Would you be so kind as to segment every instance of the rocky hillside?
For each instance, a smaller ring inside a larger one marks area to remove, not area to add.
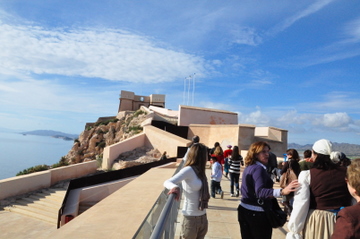
[[[139,110],[132,113],[128,113],[123,117],[119,119],[115,117],[114,118],[96,122],[93,126],[88,127],[80,134],[79,138],[75,140],[72,148],[65,157],[68,163],[71,164],[94,160],[98,158],[102,158],[103,149],[107,146],[117,143],[126,139],[134,135],[142,132],[141,124],[147,117],[144,111]]]

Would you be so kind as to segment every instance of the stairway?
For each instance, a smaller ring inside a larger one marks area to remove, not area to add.
[[[4,207],[4,210],[7,211],[21,214],[27,216],[50,223],[56,226],[57,225],[58,213],[66,193],[66,189],[62,188],[48,188],[38,192],[34,193],[29,196],[17,200],[9,206]]]

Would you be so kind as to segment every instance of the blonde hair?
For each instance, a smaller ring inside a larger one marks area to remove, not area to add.
[[[268,147],[270,151],[271,147],[265,142],[264,141],[260,141],[252,144],[251,145],[249,149],[246,157],[245,158],[245,166],[247,166],[255,164],[258,159],[257,157],[260,152],[264,150],[265,147]]]
[[[356,191],[356,195],[360,196],[360,158],[358,158],[353,160],[352,160],[350,165],[347,168],[347,178],[349,185],[355,189]]]
[[[221,146],[216,146],[215,151],[214,149],[214,154],[217,155],[222,155],[223,154],[223,150],[222,150]]]

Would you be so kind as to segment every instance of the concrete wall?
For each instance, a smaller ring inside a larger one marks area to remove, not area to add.
[[[191,142],[188,140],[183,138],[162,130],[150,125],[148,125],[144,127],[144,131],[146,135],[146,146],[149,147],[158,149],[162,154],[165,150],[166,151],[168,156],[171,157],[176,157],[177,155],[177,147],[180,146],[186,146]]]
[[[115,181],[113,181],[110,183],[106,183],[89,187],[83,188],[80,193],[79,203],[92,202],[98,202],[102,200],[111,194],[130,182],[136,178],[137,177],[131,177],[133,178],[128,178]]]
[[[256,127],[255,132],[255,141],[263,140],[267,142],[268,142],[271,147],[271,151],[279,157],[283,157],[281,156],[286,152],[287,148],[288,140],[288,131],[286,130],[273,127]]]
[[[98,185],[71,190],[68,196],[66,204],[62,215],[60,221],[60,226],[65,226],[65,217],[68,215],[72,215],[73,217],[77,217],[79,212],[79,208],[81,204],[85,204],[87,203],[91,204],[95,204],[102,200],[136,178],[137,177],[128,178],[110,182],[111,183],[106,183]]]
[[[163,182],[174,174],[175,168],[158,167],[149,170],[104,199],[62,227],[55,231],[52,235],[52,239],[61,238],[101,238],[105,236],[107,238],[133,238],[139,227],[150,211],[161,193],[164,189]]]
[[[103,155],[102,168],[105,169],[110,169],[115,159],[122,153],[133,150],[139,147],[145,146],[145,137],[146,137],[145,133],[141,133],[118,143],[108,146],[104,148]]]
[[[171,117],[178,117],[179,113],[179,111],[175,111],[160,107],[153,106],[149,106],[149,109],[157,113]]]
[[[63,180],[68,179],[84,176],[88,174],[93,173],[97,170],[97,161],[88,161],[90,162],[81,163],[74,165],[61,167],[31,174],[8,178],[6,179],[0,180],[0,200],[10,197],[19,195],[45,188],[47,188],[56,183]]]
[[[198,135],[200,138],[200,142],[205,144],[210,148],[212,148],[215,142],[219,142],[222,148],[225,149],[227,145],[238,146],[240,150],[247,150],[254,141],[254,134],[255,126],[251,125],[214,125],[190,124],[189,129],[188,138],[191,139],[194,135]]]
[[[209,124],[213,125],[224,124],[238,124],[238,118],[237,113],[226,111],[213,109],[196,107],[186,106],[179,105],[179,111],[178,126],[188,126],[191,124]]]
[[[133,150],[137,148],[145,146],[145,147],[157,149],[162,153],[166,151],[169,157],[177,157],[177,146],[187,146],[190,141],[177,136],[170,133],[162,130],[150,125],[144,125],[144,132],[118,143],[105,147],[103,152],[103,156],[102,169],[110,169],[115,159],[122,153]]]
[[[219,142],[220,143],[222,147],[226,147],[227,144],[236,145],[238,144],[238,139],[239,125],[225,125],[195,124],[191,124],[190,126],[189,124],[188,138],[191,139],[194,135],[198,135],[200,138],[200,142],[204,144],[210,148],[212,148],[215,142]]]
[[[55,183],[60,181],[79,177],[79,175],[84,176],[82,175],[87,175],[95,172],[99,166],[97,161],[96,160],[92,160],[87,162],[71,165],[64,167],[55,168],[50,170],[51,174],[51,185],[55,184]]]

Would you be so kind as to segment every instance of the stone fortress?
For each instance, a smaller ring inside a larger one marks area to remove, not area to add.
[[[243,158],[247,154],[247,150],[252,143],[261,140],[269,142],[274,153],[281,157],[287,148],[287,130],[271,127],[259,127],[252,125],[238,123],[238,114],[230,111],[180,105],[177,111],[165,109],[165,95],[138,96],[128,91],[121,91],[119,109],[116,117],[120,119],[130,111],[134,111],[140,108],[147,113],[146,118],[142,123],[143,132],[125,140],[111,145],[104,148],[101,169],[110,170],[114,161],[120,154],[142,147],[157,149],[161,152],[167,151],[168,157],[178,158],[179,163],[181,160],[178,148],[186,148],[191,142],[191,138],[195,135],[200,136],[200,142],[211,148],[216,141],[224,148],[229,144],[239,146]],[[60,228],[50,235],[54,238],[97,238],[103,236],[104,231],[108,233],[107,238],[132,238],[139,230],[139,226],[143,224],[145,219],[162,193],[164,180],[172,176],[178,166],[178,163],[172,163],[165,166],[153,168],[139,176],[127,179],[95,186],[80,188],[69,192],[68,203],[65,208],[59,216]],[[96,171],[98,167],[97,161],[91,161],[8,179],[0,180],[0,200],[10,197],[49,187],[63,180],[81,177]],[[93,206],[79,215],[79,206],[90,201]],[[65,218],[70,215],[74,219],[69,222]]]

